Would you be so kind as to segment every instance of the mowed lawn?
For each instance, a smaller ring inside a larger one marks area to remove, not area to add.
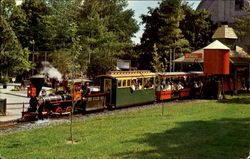
[[[0,156],[5,159],[10,159],[14,158],[19,159],[82,159],[86,158],[90,159],[103,158],[109,159],[114,158],[158,159],[236,159],[247,158],[249,151],[250,95],[241,95],[232,97],[228,96],[228,100],[222,102],[205,100],[200,102],[179,104],[165,104],[164,115],[161,115],[161,107],[157,107],[141,110],[137,110],[99,117],[89,118],[85,120],[74,122],[73,125],[74,139],[79,142],[76,144],[70,144],[65,141],[69,138],[69,123],[53,126],[39,128],[25,131],[21,131],[7,134],[0,134]]]

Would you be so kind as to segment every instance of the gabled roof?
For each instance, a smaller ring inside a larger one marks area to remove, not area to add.
[[[195,53],[204,53],[204,49],[203,48],[192,52],[192,54]]]
[[[236,46],[236,50],[231,50],[230,53],[230,58],[232,63],[237,64],[250,64],[250,55],[246,53],[243,49],[244,48],[242,48],[238,46]]]
[[[214,49],[225,50],[229,50],[231,49],[219,41],[217,40],[216,40],[204,48],[202,49]]]
[[[213,34],[212,38],[215,39],[238,39],[237,35],[236,34],[233,29],[233,28],[227,26],[229,25],[223,25],[219,27],[218,27],[214,34]]]
[[[205,61],[203,59],[193,58],[186,58],[183,56],[179,58],[178,58],[175,60],[173,61],[176,63],[202,63]]]

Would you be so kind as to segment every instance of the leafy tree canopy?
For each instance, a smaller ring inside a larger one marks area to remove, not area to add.
[[[204,47],[210,43],[211,41],[212,43],[212,36],[214,32],[217,27],[217,25],[213,24],[211,19],[211,15],[207,11],[203,9],[199,10],[193,10],[189,5],[184,3],[182,6],[182,7],[184,11],[185,17],[180,23],[180,28],[186,40],[187,39],[189,42],[191,51],[192,50],[196,50]]]
[[[143,54],[141,56],[141,67],[148,69],[152,69],[152,65],[145,63],[145,61],[152,61],[152,57],[153,47],[155,44],[158,49],[159,56],[165,57],[169,58],[169,53],[170,55],[171,50],[178,46],[182,47],[186,50],[188,50],[189,43],[184,37],[180,28],[180,23],[185,17],[184,12],[182,8],[182,4],[181,0],[163,0],[158,7],[154,9],[150,9],[148,15],[142,15],[142,19],[145,26],[145,31],[142,37],[141,42],[141,46]]]
[[[34,50],[39,54],[36,56],[44,56],[44,51],[48,52],[53,64],[59,67],[61,67],[59,62],[66,61],[70,62],[66,69],[61,71],[67,72],[71,69],[78,71],[85,72],[88,70],[89,74],[94,72],[94,75],[104,73],[114,68],[117,59],[126,57],[126,51],[129,50],[131,51],[132,45],[131,37],[133,37],[135,32],[137,32],[139,28],[136,22],[133,18],[134,12],[129,9],[124,9],[127,5],[126,0],[87,0],[83,1],[79,0],[25,0],[20,6],[16,6],[14,0],[5,0],[4,15],[7,21],[12,28],[24,49],[26,46],[30,50]],[[97,71],[92,71],[94,63],[100,63],[102,60],[100,67]],[[71,63],[68,57],[72,57]],[[60,60],[56,58],[62,58]],[[104,60],[103,58],[108,58]]]
[[[120,57],[124,54],[124,50],[132,46],[131,38],[138,29],[138,26],[133,18],[134,11],[130,10],[125,10],[126,5],[125,1],[121,0],[115,0],[110,1],[102,0],[85,0],[83,4],[78,8],[77,13],[75,17],[78,27],[78,33],[76,34],[80,36],[80,43],[83,48],[81,52],[80,60],[85,62],[81,63],[81,69],[86,68],[86,60],[87,58],[89,63],[87,71],[89,75],[94,76],[98,74],[103,74],[110,70],[114,69],[116,59]],[[97,64],[99,69],[95,70]]]
[[[19,74],[30,69],[30,63],[28,59],[29,55],[30,52],[26,49],[23,50],[14,32],[10,26],[5,19],[1,16],[0,17],[0,66],[1,74],[10,75],[10,76]]]
[[[154,44],[157,49],[158,56],[160,56],[159,62],[162,62],[163,66],[167,65],[165,58],[170,59],[170,54],[178,51],[178,53],[181,48],[182,53],[189,52],[194,49],[202,48],[208,43],[211,38],[213,31],[212,23],[210,19],[210,16],[207,11],[203,10],[194,11],[187,3],[184,3],[180,0],[163,0],[158,7],[154,9],[150,8],[147,15],[142,15],[142,20],[145,25],[145,30],[142,37],[141,41],[141,45],[136,48],[140,53],[140,67],[144,69],[152,69],[156,67],[154,64],[155,55],[151,54],[155,51]],[[147,64],[150,60],[151,65]]]
[[[237,35],[239,36],[240,42],[246,49],[247,47],[247,49],[250,55],[250,45],[249,41],[250,33],[250,8],[244,10],[248,13],[246,15],[236,18],[235,19],[234,27]]]

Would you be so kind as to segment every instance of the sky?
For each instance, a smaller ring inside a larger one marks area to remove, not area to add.
[[[148,10],[148,7],[154,8],[158,6],[158,3],[161,1],[153,0],[128,0],[128,7],[126,8],[134,10],[135,14],[134,13],[134,17],[137,21],[140,27],[139,31],[134,35],[137,37],[132,38],[132,41],[136,44],[140,43],[140,39],[143,33],[144,25],[140,24],[141,22],[140,15],[145,14],[147,14]],[[193,4],[192,6],[195,10],[196,8],[200,2],[200,0],[187,0],[187,1],[190,5]]]

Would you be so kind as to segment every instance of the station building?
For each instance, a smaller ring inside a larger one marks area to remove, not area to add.
[[[234,23],[234,19],[238,17],[244,16],[250,18],[250,15],[245,12],[245,8],[250,8],[250,0],[201,0],[200,4],[198,5],[197,10],[204,9],[208,11],[211,15],[211,19],[213,22],[213,23],[218,25],[219,26],[222,24],[227,24],[232,27],[236,27]],[[247,50],[249,54],[250,50],[249,45],[250,37],[248,36],[239,36],[237,42],[237,44],[243,47],[249,50]]]
[[[235,80],[239,77],[236,76],[242,76],[246,82],[247,84],[248,89],[249,89],[250,81],[250,55],[241,47],[236,44],[236,41],[238,38],[233,29],[227,25],[222,25],[216,30],[212,37],[214,41],[213,43],[205,47],[190,53],[187,53],[183,56],[174,60],[174,63],[179,66],[179,71],[184,71],[192,69],[197,69],[194,71],[204,71],[204,60],[206,60],[204,57],[204,51],[205,49],[214,48],[223,49],[225,46],[230,49],[229,52],[230,68],[229,72],[233,75]],[[222,62],[217,65],[216,65],[214,60],[216,67],[222,67],[223,60]],[[216,53],[218,52],[213,52]]]

